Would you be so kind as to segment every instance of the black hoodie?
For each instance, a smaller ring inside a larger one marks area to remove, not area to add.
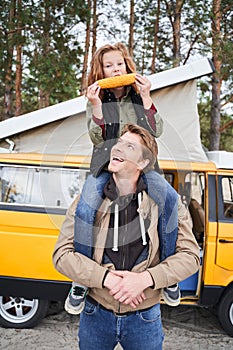
[[[149,219],[144,220],[144,224],[140,224],[139,214],[137,210],[139,206],[138,201],[138,194],[147,188],[141,177],[139,178],[136,192],[125,196],[119,196],[119,194],[116,185],[112,176],[111,176],[110,181],[105,185],[104,193],[112,202],[109,226],[105,249],[105,261],[107,257],[114,265],[117,270],[126,270],[130,271],[133,267],[142,253],[142,252],[146,252],[145,259],[148,252],[148,243],[144,246],[143,243],[142,234],[143,226],[145,226],[145,233],[149,226]],[[146,234],[146,241],[148,242],[148,235]],[[114,235],[114,229],[115,231],[115,238]]]

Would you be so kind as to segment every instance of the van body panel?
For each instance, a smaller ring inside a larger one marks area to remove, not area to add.
[[[200,305],[209,306],[213,306],[217,304],[221,297],[224,291],[224,287],[218,286],[214,286],[216,285],[211,286],[207,285],[208,286],[202,286],[201,291],[199,298],[199,303]]]
[[[23,296],[26,298],[35,299],[33,298],[39,299],[55,301],[64,301],[69,291],[71,286],[71,282],[62,281],[46,280],[40,280],[27,278],[22,278],[6,276],[0,276],[0,291],[1,295],[9,295],[14,297]]]
[[[233,226],[233,201],[232,203],[233,195],[233,174],[228,171],[218,171],[217,185],[218,187],[218,235],[216,245],[216,264],[220,267],[229,271],[233,271]]]
[[[47,214],[10,211],[6,211],[0,210],[0,220],[1,224],[0,235],[1,244],[0,245],[1,267],[1,275],[8,276],[12,276],[24,278],[31,278],[49,280],[68,280],[66,278],[55,270],[53,266],[51,257],[61,225],[64,220],[64,216]]]
[[[232,223],[225,223],[219,222],[218,225],[218,234],[216,254],[216,264],[220,267],[227,270],[232,272],[233,270],[233,232]]]
[[[203,256],[203,272],[202,278],[205,285],[213,285],[214,275],[215,256],[216,246],[216,237],[214,236],[210,236],[210,232],[215,232],[216,227],[217,229],[217,224],[215,223],[209,223],[208,227],[206,229],[207,233]],[[209,268],[210,265],[213,268]]]
[[[29,153],[10,153],[4,154],[3,152],[0,156],[0,162],[10,164],[10,163],[14,164],[37,165],[50,165],[56,167],[56,166],[61,167],[72,167],[76,169],[80,167],[84,168],[89,169],[90,163],[90,156],[78,156],[62,154],[63,155],[55,154],[51,154]]]

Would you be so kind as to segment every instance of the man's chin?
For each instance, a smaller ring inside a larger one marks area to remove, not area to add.
[[[109,163],[108,167],[108,171],[113,173],[117,171],[116,167],[110,163]]]
[[[108,167],[108,171],[115,173],[117,173],[121,171],[122,169],[123,171],[123,167],[121,162],[115,163],[114,165],[114,162],[110,162]]]

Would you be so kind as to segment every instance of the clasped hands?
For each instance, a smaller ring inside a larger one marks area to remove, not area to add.
[[[144,292],[145,289],[153,285],[153,281],[151,276],[148,271],[141,272],[139,273],[128,271],[111,270],[107,275],[104,282],[104,286],[109,289],[109,294],[113,296],[117,300],[122,303],[128,305],[128,304],[133,308],[135,308],[146,299]]]

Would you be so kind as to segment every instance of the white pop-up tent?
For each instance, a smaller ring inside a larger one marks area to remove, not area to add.
[[[164,133],[157,139],[159,150],[159,159],[172,159],[178,161],[208,161],[201,145],[199,119],[197,109],[196,86],[196,79],[206,75],[212,74],[214,70],[210,61],[204,58],[193,63],[148,76],[152,84],[151,89],[151,96],[164,121]],[[54,154],[72,154],[89,156],[92,152],[92,145],[87,131],[86,118],[86,98],[83,96],[23,115],[19,117],[14,117],[0,123],[0,147],[9,148],[9,142],[14,143],[14,152],[30,152]]]

